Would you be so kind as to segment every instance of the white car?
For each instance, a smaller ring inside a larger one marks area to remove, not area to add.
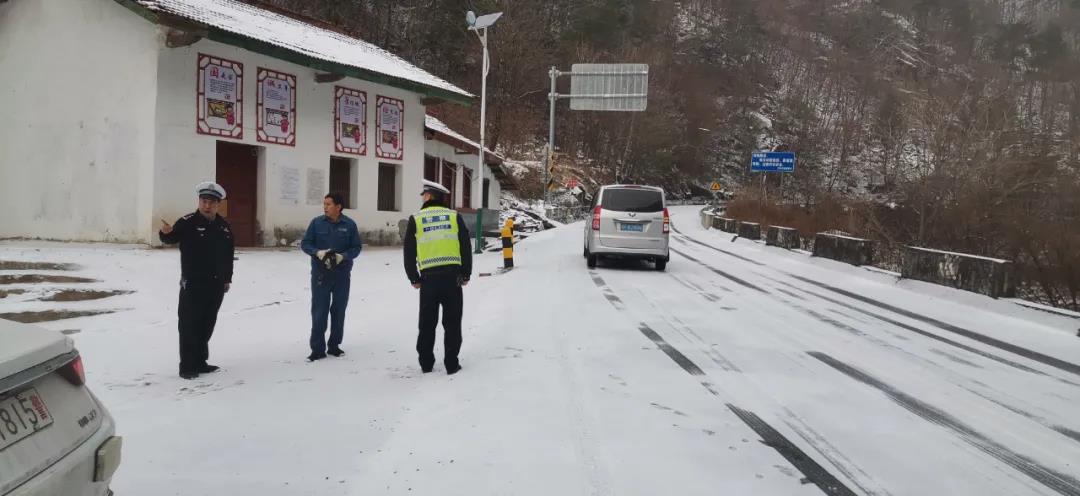
[[[86,386],[82,360],[71,339],[57,332],[29,325],[0,320],[0,496],[103,496],[112,494],[109,483],[120,462],[122,439],[116,436],[114,423],[109,413]]]
[[[669,245],[670,218],[663,188],[635,185],[608,185],[601,188],[594,197],[591,219],[585,222],[584,255],[590,268],[595,268],[599,257],[641,259],[653,261],[657,270],[664,271],[670,258]]]

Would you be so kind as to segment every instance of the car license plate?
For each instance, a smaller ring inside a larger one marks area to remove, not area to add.
[[[46,406],[43,399],[35,389],[31,388],[6,399],[0,401],[0,451],[37,432],[52,424],[53,419]]]
[[[622,223],[620,226],[620,230],[626,232],[643,232],[644,225],[640,224]]]

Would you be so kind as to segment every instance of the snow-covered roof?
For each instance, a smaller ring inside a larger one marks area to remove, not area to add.
[[[477,150],[481,149],[479,144],[471,140],[452,129],[440,120],[430,115],[426,115],[425,128],[435,133],[448,138],[450,142],[456,146],[462,145]],[[485,147],[485,161],[498,181],[504,189],[511,190],[516,190],[518,186],[514,178],[507,173],[503,168],[502,164],[505,163],[505,157]]]
[[[205,26],[247,39],[265,43],[314,60],[316,66],[319,61],[355,69],[346,75],[372,80],[434,96],[465,103],[474,95],[413,65],[399,57],[370,43],[281,14],[233,0],[116,0],[123,5],[148,10],[151,18],[160,22],[160,16],[178,16]],[[211,30],[209,39],[223,38]],[[217,39],[228,44],[229,39]]]
[[[476,150],[480,149],[479,144],[469,139],[452,129],[440,120],[430,115],[426,115],[425,127],[437,133],[445,135],[455,140],[462,142],[467,145]],[[485,147],[485,155],[490,155],[496,157],[501,161],[505,158]]]

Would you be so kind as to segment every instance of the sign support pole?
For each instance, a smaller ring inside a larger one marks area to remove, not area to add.
[[[552,66],[549,71],[550,82],[549,103],[549,119],[548,148],[545,157],[544,193],[543,198],[544,198],[545,216],[549,205],[549,186],[552,174],[555,145],[554,146],[555,132],[555,109],[558,96],[556,92],[556,82],[559,72],[555,66]]]

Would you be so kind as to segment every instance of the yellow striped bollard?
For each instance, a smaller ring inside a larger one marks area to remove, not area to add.
[[[513,218],[508,218],[505,222],[500,232],[502,241],[504,266],[505,269],[511,269],[514,267],[513,254],[513,228],[514,222]]]

